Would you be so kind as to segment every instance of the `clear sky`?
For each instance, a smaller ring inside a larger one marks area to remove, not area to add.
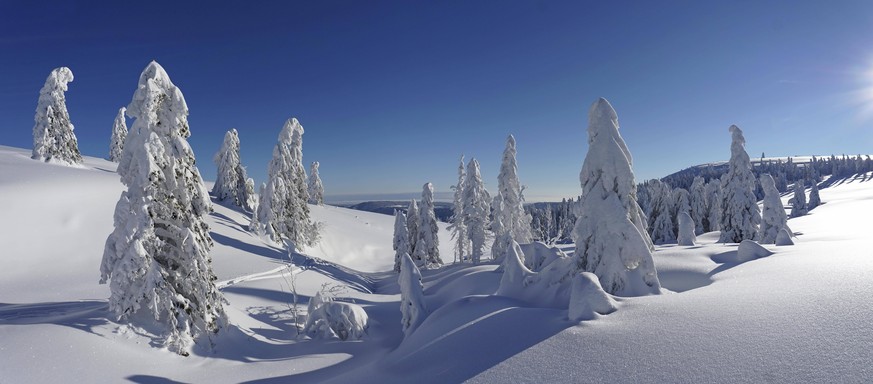
[[[51,69],[67,65],[75,75],[66,98],[82,154],[106,158],[112,123],[119,107],[129,104],[140,73],[153,58],[165,68],[188,102],[193,146],[204,179],[215,179],[214,156],[227,129],[239,129],[244,164],[258,183],[263,181],[272,147],[286,118],[297,117],[304,126],[304,162],[319,161],[327,195],[419,192],[423,182],[433,182],[437,191],[446,191],[455,182],[458,156],[479,158],[487,187],[493,191],[506,135],[513,133],[518,141],[519,175],[530,201],[580,194],[578,175],[586,150],[587,108],[599,96],[607,98],[617,110],[623,135],[633,155],[637,180],[660,177],[694,164],[728,159],[730,138],[727,128],[735,123],[745,131],[750,156],[873,153],[873,1],[254,1],[205,6],[186,1],[44,2],[1,0],[0,5],[0,144],[31,149],[33,117],[39,91]]]

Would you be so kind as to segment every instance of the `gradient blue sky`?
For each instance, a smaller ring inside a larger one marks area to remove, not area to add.
[[[262,182],[272,147],[285,119],[295,116],[304,124],[304,162],[320,161],[322,178],[328,195],[413,192],[430,180],[438,191],[447,191],[455,181],[458,155],[478,157],[488,189],[494,188],[506,134],[513,133],[518,141],[519,174],[530,201],[580,194],[578,174],[586,152],[587,107],[599,96],[607,97],[618,112],[623,135],[635,159],[636,180],[660,177],[694,164],[723,160],[729,156],[729,125],[738,124],[745,132],[751,156],[873,153],[873,2],[869,1],[569,1],[258,1],[206,6],[188,2],[42,2],[2,0],[0,10],[0,144],[31,149],[34,110],[39,90],[53,67],[70,66],[75,76],[66,99],[82,153],[90,156],[107,157],[111,126],[118,108],[129,103],[140,73],[152,58],[160,63],[183,93],[190,107],[191,140],[203,178],[215,180],[213,158],[227,129],[239,129],[244,163],[258,183]]]

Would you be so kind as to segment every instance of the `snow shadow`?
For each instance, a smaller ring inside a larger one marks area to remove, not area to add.
[[[127,380],[134,383],[141,384],[184,384],[184,382],[181,382],[162,377],[147,375],[132,375],[125,378]]]
[[[228,247],[239,249],[239,250],[268,258],[284,262],[288,262],[285,251],[278,248],[252,244],[241,241],[221,234],[216,232],[210,232],[212,239],[217,242]]]
[[[65,326],[102,337],[104,336],[94,331],[94,329],[109,322],[108,302],[104,300],[84,300],[80,301],[52,302],[17,304],[8,304],[0,303],[0,325],[24,325],[51,324]]]
[[[712,276],[713,275],[693,270],[670,270],[666,271],[658,271],[658,277],[662,287],[674,292],[684,292],[710,285],[713,281]]]
[[[298,253],[292,253],[290,263],[305,270],[311,270],[322,274],[328,277],[346,284],[349,287],[363,293],[375,293],[375,280],[370,274],[358,271],[321,259],[312,257]],[[285,258],[286,262],[289,259]]]

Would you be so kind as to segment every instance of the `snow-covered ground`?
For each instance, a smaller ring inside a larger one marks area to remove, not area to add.
[[[765,246],[773,255],[739,264],[729,262],[738,248],[735,244],[717,244],[718,233],[702,235],[695,246],[660,246],[654,256],[662,285],[673,292],[662,295],[618,299],[618,311],[578,325],[567,320],[567,309],[534,308],[513,299],[493,295],[501,278],[494,265],[454,266],[422,272],[429,316],[409,338],[402,340],[397,279],[393,271],[392,216],[332,207],[311,207],[314,219],[325,223],[322,243],[287,267],[288,255],[247,232],[248,216],[220,203],[208,219],[215,245],[211,253],[232,326],[218,339],[214,350],[199,348],[188,358],[163,350],[148,331],[117,323],[107,309],[108,286],[97,284],[104,241],[112,229],[112,211],[122,189],[113,163],[88,157],[80,169],[31,161],[30,151],[0,146],[0,383],[117,382],[156,383],[177,382],[456,382],[468,380],[477,382],[869,382],[873,375],[873,238],[868,218],[873,217],[873,183],[860,180],[839,181],[820,191],[824,205],[788,223],[797,235],[794,246]],[[338,298],[364,306],[371,323],[363,340],[310,339],[296,336],[290,308],[292,280],[298,293],[301,313],[310,297],[322,290],[333,290]],[[452,262],[451,240],[443,224],[440,234],[442,260]]]

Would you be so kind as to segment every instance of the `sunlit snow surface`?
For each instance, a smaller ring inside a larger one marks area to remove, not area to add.
[[[824,205],[788,223],[797,235],[794,246],[764,246],[775,254],[736,264],[737,244],[716,244],[718,233],[700,235],[695,246],[662,245],[653,255],[662,285],[673,293],[635,298],[618,298],[618,311],[580,324],[568,322],[566,309],[533,308],[514,299],[492,296],[501,278],[494,265],[454,266],[422,272],[429,316],[405,342],[400,327],[398,287],[393,268],[393,217],[332,207],[312,207],[313,219],[326,223],[322,245],[303,252],[323,260],[295,257],[298,267],[284,269],[287,254],[247,232],[248,217],[232,207],[216,204],[209,221],[215,245],[211,253],[233,326],[218,339],[214,350],[199,348],[187,359],[161,349],[148,331],[116,323],[106,308],[107,286],[97,284],[104,241],[112,229],[112,212],[122,188],[112,162],[87,157],[80,169],[30,160],[30,150],[0,147],[0,382],[58,383],[63,382],[298,382],[591,382],[868,382],[873,375],[873,235],[873,183],[863,179],[838,181],[820,191]],[[302,313],[309,298],[326,284],[340,286],[339,298],[362,305],[370,319],[369,331],[362,341],[312,340],[295,336],[288,304],[294,299],[287,285],[293,272]],[[441,225],[440,251],[444,261],[451,262],[451,238]]]

